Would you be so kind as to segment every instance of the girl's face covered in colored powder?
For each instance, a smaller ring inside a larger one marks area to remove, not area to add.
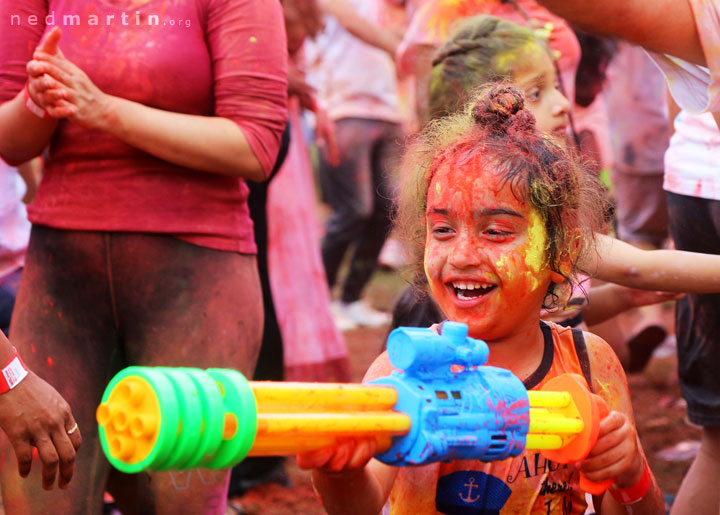
[[[570,103],[558,88],[558,81],[555,68],[546,49],[538,45],[532,45],[517,56],[513,69],[514,84],[523,91],[525,98],[525,107],[532,113],[536,120],[536,127],[542,132],[564,140],[567,135]]]
[[[519,201],[491,166],[450,162],[438,170],[429,186],[426,216],[427,231],[424,263],[429,285],[435,299],[449,319],[468,324],[472,336],[490,341],[507,338],[537,324],[541,307],[553,274],[545,262],[546,232],[539,214],[526,203]]]

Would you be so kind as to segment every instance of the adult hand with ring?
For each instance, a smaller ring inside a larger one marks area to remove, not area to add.
[[[15,388],[0,395],[0,427],[5,431],[17,457],[19,474],[23,477],[27,477],[31,470],[33,455],[33,446],[37,448],[38,455],[42,463],[42,484],[44,489],[51,490],[58,474],[58,485],[62,490],[67,487],[73,475],[77,450],[82,442],[82,436],[68,404],[55,389],[29,370],[27,375]]]

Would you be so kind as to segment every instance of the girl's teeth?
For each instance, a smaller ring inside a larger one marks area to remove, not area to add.
[[[488,289],[492,286],[484,283],[484,285],[472,283],[462,282],[453,282],[453,287],[460,289],[468,290],[483,289]]]
[[[452,283],[456,296],[462,300],[468,300],[475,299],[489,292],[495,285],[489,284],[480,284],[457,281]]]

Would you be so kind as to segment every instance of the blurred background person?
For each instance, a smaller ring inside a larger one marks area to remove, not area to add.
[[[327,16],[324,21],[325,28],[316,38],[305,45],[308,81],[316,89],[320,105],[334,124],[339,160],[334,163],[321,154],[320,179],[323,200],[330,205],[332,211],[327,221],[321,248],[329,288],[339,285],[339,299],[332,304],[336,322],[342,330],[359,326],[379,326],[389,322],[389,315],[375,310],[363,300],[362,294],[377,266],[377,260],[390,229],[390,207],[393,194],[391,174],[394,162],[399,153],[402,134],[398,107],[396,75],[393,60],[399,39],[386,31],[377,31],[381,37],[377,43],[385,52],[358,39],[337,18]],[[319,4],[328,15],[341,5],[351,6],[356,13],[376,26],[380,25],[384,0],[355,0],[343,1],[323,0]],[[340,279],[341,264],[349,256],[348,272]]]

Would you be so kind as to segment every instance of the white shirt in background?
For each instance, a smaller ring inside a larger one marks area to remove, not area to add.
[[[27,218],[25,206],[22,201],[26,189],[25,184],[15,168],[8,165],[0,159],[0,280],[24,265],[24,257],[28,242],[31,225]]]
[[[716,200],[720,200],[720,132],[711,112],[720,112],[720,0],[690,0],[699,36],[705,55],[708,67],[699,66],[673,57],[654,53],[650,54],[665,75],[669,89],[676,103],[683,109],[674,122],[675,132],[671,138],[669,148],[665,156],[665,168],[664,190],[688,196]]]
[[[317,89],[319,100],[331,119],[336,120],[344,118],[361,118],[400,123],[399,115],[395,66],[388,54],[361,41],[345,30],[334,17],[326,16],[324,29],[314,40],[308,40],[304,46],[308,82]],[[382,0],[349,0],[359,14],[380,27],[382,19]]]

